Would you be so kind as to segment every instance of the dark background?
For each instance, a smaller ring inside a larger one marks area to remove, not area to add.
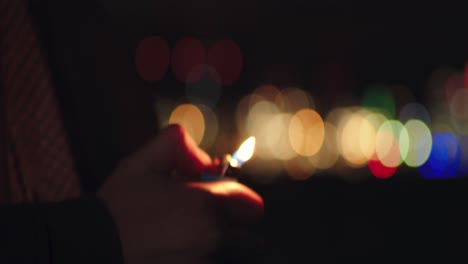
[[[217,7],[210,7],[212,3],[198,2],[202,6],[180,17],[176,14],[165,21],[151,23],[142,19],[140,30],[135,36],[162,33],[170,43],[184,36],[196,36],[208,45],[218,38],[229,37],[236,41],[243,51],[244,65],[240,80],[230,87],[223,87],[222,97],[217,107],[226,113],[233,111],[236,101],[262,83],[269,82],[283,88],[290,86],[304,87],[315,97],[318,112],[325,113],[333,107],[359,104],[364,88],[375,82],[389,85],[402,84],[410,88],[415,100],[430,106],[428,80],[432,72],[439,67],[447,66],[462,69],[468,58],[468,36],[465,7],[447,2],[411,1],[268,1],[251,3],[247,1],[217,3]],[[446,263],[457,262],[466,257],[466,180],[425,182],[416,171],[399,171],[392,179],[383,181],[370,179],[359,183],[349,183],[333,177],[319,178],[296,182],[286,180],[269,184],[259,184],[249,180],[249,174],[242,179],[265,198],[266,214],[265,221],[255,230],[266,237],[266,249],[251,263],[345,263],[356,260],[369,260],[377,263],[403,261],[430,261],[437,257]],[[177,88],[165,91],[155,89],[155,93],[172,98],[183,96],[184,86],[168,76],[160,84]],[[206,16],[210,19],[193,22],[193,16]]]
[[[95,54],[56,55],[60,57],[74,56],[84,65],[98,58],[97,69],[89,68],[89,80],[96,80],[96,87],[105,87],[99,92],[92,92],[95,101],[90,106],[89,117],[95,117],[95,126],[88,134],[99,133],[107,135],[98,129],[102,121],[91,108],[102,108],[107,94],[104,88],[129,85],[150,91],[155,98],[166,97],[176,100],[185,94],[184,85],[168,74],[159,82],[149,84],[138,78],[134,70],[134,50],[140,40],[149,35],[162,36],[171,47],[182,37],[196,37],[208,46],[219,38],[231,38],[241,47],[244,63],[240,79],[232,85],[224,87],[216,111],[223,113],[222,120],[229,131],[229,123],[234,128],[234,109],[238,100],[260,84],[268,82],[280,87],[297,86],[307,90],[314,96],[319,114],[325,114],[333,107],[359,104],[364,90],[370,83],[398,84],[407,86],[416,101],[426,104],[430,111],[431,93],[427,87],[431,73],[438,68],[447,66],[462,70],[468,59],[467,5],[445,1],[346,1],[342,0],[320,1],[277,0],[273,1],[216,1],[212,0],[192,1],[123,1],[100,0],[108,17],[99,12],[93,13],[94,5],[79,8],[71,4],[61,4],[82,15],[78,23],[67,15],[57,16],[73,25],[62,39],[73,39],[78,35],[86,36],[97,29],[113,32],[113,36],[92,35],[98,45],[91,42],[79,44],[97,50]],[[255,230],[266,238],[266,249],[251,263],[327,263],[369,260],[376,262],[434,261],[437,256],[445,263],[461,262],[460,258],[466,258],[467,233],[466,200],[466,180],[424,181],[416,170],[399,169],[394,177],[388,180],[369,179],[355,183],[346,182],[337,177],[313,177],[305,181],[280,180],[269,184],[258,184],[247,174],[241,180],[261,194],[265,201],[265,220]],[[81,92],[88,84],[82,76],[72,75],[72,79],[84,99],[91,93]],[[126,62],[119,66],[114,66],[109,63],[110,58]],[[112,38],[116,47],[112,49],[104,43]],[[105,155],[95,151],[96,159],[106,159]],[[112,147],[112,143],[99,139],[98,143]],[[56,30],[62,32],[65,23],[60,23]],[[131,73],[129,77],[119,76],[123,72]],[[64,40],[59,46],[65,48],[68,42]],[[95,76],[99,71],[106,76]],[[370,173],[364,170],[356,173]],[[233,145],[224,149],[234,149]]]
[[[307,88],[314,96],[319,112],[326,113],[331,107],[358,104],[364,88],[370,83],[402,84],[410,88],[415,100],[430,106],[430,96],[427,90],[430,74],[440,66],[449,66],[462,69],[468,57],[468,36],[465,7],[448,3],[397,1],[272,1],[258,4],[251,24],[238,22],[238,29],[232,24],[232,32],[220,30],[206,39],[227,35],[238,41],[244,53],[244,68],[242,78],[234,87],[223,89],[222,102],[229,105],[264,81],[283,87],[294,85]],[[420,178],[416,170],[403,172],[399,170],[392,180],[369,180],[359,183],[348,183],[333,177],[296,182],[287,180],[265,185],[251,183],[247,174],[244,180],[265,198],[266,220],[258,229],[266,238],[266,249],[255,263],[347,263],[353,260],[383,262],[430,261],[439,256],[444,263],[459,262],[466,258],[467,233],[466,200],[466,180],[428,182]],[[263,70],[273,68],[280,74],[262,75]],[[285,78],[281,74],[281,69],[290,70]]]

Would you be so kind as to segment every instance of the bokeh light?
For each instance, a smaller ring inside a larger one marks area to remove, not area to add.
[[[177,100],[159,98],[154,105],[160,124],[178,123],[185,126],[197,144],[215,156],[226,152],[238,138],[256,137],[255,155],[242,167],[244,173],[250,174],[255,182],[270,183],[278,180],[281,175],[293,180],[306,180],[316,174],[337,176],[347,181],[361,182],[372,175],[380,180],[392,177],[403,163],[408,166],[400,171],[407,174],[407,169],[417,168],[424,179],[446,179],[464,176],[468,173],[468,110],[468,89],[460,80],[461,73],[455,70],[443,69],[433,76],[429,84],[439,96],[438,100],[431,99],[429,108],[415,101],[416,97],[406,90],[397,90],[403,86],[395,86],[391,89],[383,85],[372,85],[365,91],[361,105],[356,105],[356,100],[349,102],[351,106],[325,107],[329,112],[320,113],[308,88],[283,84],[279,87],[269,83],[262,84],[238,101],[235,110],[236,131],[232,131],[231,117],[217,119],[230,114],[230,106],[214,107],[218,102],[221,93],[222,73],[217,78],[204,74],[195,82],[200,72],[212,67],[214,74],[218,71],[207,62],[196,65],[187,74],[186,95]],[[364,173],[365,166],[370,173]],[[215,90],[209,87],[214,84]],[[186,69],[191,67],[179,66]]]
[[[252,100],[254,100],[259,97],[263,98],[263,100],[271,101],[277,105],[278,105],[278,100],[283,100],[283,96],[280,90],[277,86],[269,84],[265,84],[259,86],[254,90]],[[251,104],[253,103],[255,102],[251,102]]]
[[[186,128],[188,132],[192,137],[197,144],[200,144],[203,138],[205,130],[205,121],[202,113],[198,107],[192,104],[183,104],[176,107],[171,114],[169,120],[169,124],[179,124]]]
[[[376,153],[378,158],[382,163],[384,165],[388,167],[395,167],[400,165],[406,157],[408,152],[409,146],[409,138],[408,133],[406,129],[402,123],[396,120],[388,120],[381,125],[377,132],[376,141]]]
[[[191,103],[196,104],[203,104],[211,107],[215,106],[218,102],[222,92],[222,88],[220,84],[212,79],[206,77],[199,80],[201,81],[186,84],[186,97],[189,99]]]
[[[391,90],[387,87],[383,85],[372,85],[366,89],[364,94],[362,103],[363,107],[381,112],[389,118],[394,118],[396,109],[395,108],[395,102],[393,94]]]
[[[448,77],[444,85],[446,98],[446,103],[450,104],[450,103],[455,95],[456,91],[461,90],[459,89],[464,89],[464,78],[463,73],[459,72],[452,72]]]
[[[268,101],[259,101],[251,107],[248,113],[246,121],[246,130],[248,135],[253,136],[257,139],[256,155],[266,159],[273,157],[270,146],[270,142],[275,142],[279,140],[280,136],[275,130],[269,130],[268,128],[273,126],[267,126],[268,123],[276,116],[280,114],[278,107],[273,103]]]
[[[302,109],[295,113],[291,120],[289,124],[289,140],[294,151],[298,154],[302,156],[311,156],[317,153],[321,147],[324,139],[325,133],[324,124],[322,119],[319,114],[315,111],[311,109]]]
[[[332,168],[337,162],[339,158],[338,143],[338,135],[336,127],[332,124],[328,122],[324,122],[324,130],[325,130],[323,143],[318,153],[310,157],[309,156],[309,160],[314,167],[318,169],[324,170]]]
[[[468,136],[464,135],[459,135],[458,138],[458,142],[459,140],[461,154],[460,161],[460,165],[458,170],[458,174],[461,176],[466,176],[468,173]]]
[[[227,39],[217,41],[209,50],[208,53],[208,65],[211,67],[208,70],[214,80],[218,82],[223,85],[229,85],[234,83],[238,79],[240,74],[242,70],[243,62],[242,50],[234,41]]]
[[[162,79],[166,72],[168,68],[170,60],[170,49],[166,42],[160,37],[156,36],[150,36],[143,39],[138,45],[136,49],[135,56],[135,60],[136,68],[137,72],[142,79],[149,82],[158,81]]]
[[[468,61],[465,65],[464,72],[465,88],[468,89]]]
[[[453,92],[453,94],[449,103],[449,105],[451,113],[455,119],[465,121],[468,119],[468,89],[463,88],[459,88]]]
[[[252,106],[261,101],[264,101],[264,98],[254,93],[245,96],[239,100],[239,101],[236,107],[236,123],[238,132],[240,136],[240,137],[244,138],[250,136],[249,132],[248,132],[246,127],[247,121],[247,117],[252,107]]]
[[[423,122],[428,126],[431,126],[431,120],[430,115],[425,106],[419,103],[413,102],[407,104],[402,107],[399,113],[399,121],[403,123],[403,124],[410,120],[411,119],[415,119],[419,120]]]
[[[343,122],[339,130],[341,147],[341,154],[350,166],[355,167],[363,167],[374,152],[375,144],[375,130],[371,123],[364,117],[361,112],[354,112],[347,117]]]
[[[454,121],[453,123],[453,118],[447,106],[448,105],[438,105],[433,107],[432,117],[431,130],[433,133],[450,132],[455,132],[453,127]]]
[[[281,107],[284,112],[294,113],[302,109],[308,108],[315,109],[315,104],[311,95],[305,90],[293,87],[289,87],[281,91],[282,92],[276,96],[275,100],[276,104]]]
[[[372,174],[373,175],[377,178],[381,179],[385,179],[389,178],[394,175],[397,170],[398,166],[389,167],[385,165],[381,162],[377,156],[373,156],[368,162],[368,167]]]
[[[460,165],[461,159],[461,151],[460,146],[458,140],[454,134],[447,132],[439,133],[433,136],[433,143],[431,153],[426,163],[418,168],[423,177],[427,179],[444,179],[453,178],[457,177],[457,173]]]
[[[269,148],[274,158],[281,160],[289,160],[297,156],[290,144],[290,137],[288,128],[292,118],[292,114],[284,113],[276,115],[265,124],[264,124],[267,131],[269,131],[269,134],[266,139]]]
[[[219,124],[218,119],[216,114],[212,109],[207,106],[203,105],[197,105],[197,106],[203,115],[203,116],[205,123],[205,132],[202,140],[200,144],[201,147],[207,149],[211,147],[216,140],[216,139],[218,135],[219,128]]]
[[[193,38],[183,38],[176,43],[173,49],[172,54],[172,71],[176,79],[181,82],[186,83],[192,83],[200,80],[201,76],[204,72],[206,68],[206,52],[203,45],[199,39]]]
[[[314,173],[316,169],[315,168],[309,161],[307,158],[303,157],[296,157],[294,158],[283,162],[283,166],[285,171],[289,177],[295,180],[305,180],[311,177]]]
[[[419,120],[415,119],[412,119],[405,123],[405,127],[409,137],[409,146],[407,155],[404,161],[410,167],[418,167],[426,162],[431,152],[432,146],[432,135],[429,129],[426,124]]]

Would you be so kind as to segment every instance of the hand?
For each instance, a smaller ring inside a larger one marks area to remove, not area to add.
[[[236,182],[185,182],[175,178],[173,173],[194,179],[212,164],[208,155],[198,147],[184,129],[177,125],[171,125],[140,150],[123,161],[100,190],[99,195],[107,206],[114,218],[120,236],[125,264],[140,263],[202,263],[210,259],[223,243],[241,239],[240,244],[251,241],[250,233],[246,232],[246,227],[259,221],[263,215],[263,202],[261,197],[249,188]]]

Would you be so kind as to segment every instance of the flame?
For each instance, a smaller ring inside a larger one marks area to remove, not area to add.
[[[234,153],[232,158],[230,162],[231,166],[235,167],[239,167],[240,166],[251,158],[253,155],[255,147],[255,137],[250,137],[242,143],[238,150]]]

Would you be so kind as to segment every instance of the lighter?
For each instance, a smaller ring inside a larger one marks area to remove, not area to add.
[[[206,182],[207,181],[230,180],[237,180],[240,176],[240,170],[244,163],[248,161],[252,156],[254,152],[255,146],[255,137],[250,137],[242,143],[238,150],[231,155],[227,154],[220,161],[219,166],[215,172],[205,172],[202,176],[201,180]]]

